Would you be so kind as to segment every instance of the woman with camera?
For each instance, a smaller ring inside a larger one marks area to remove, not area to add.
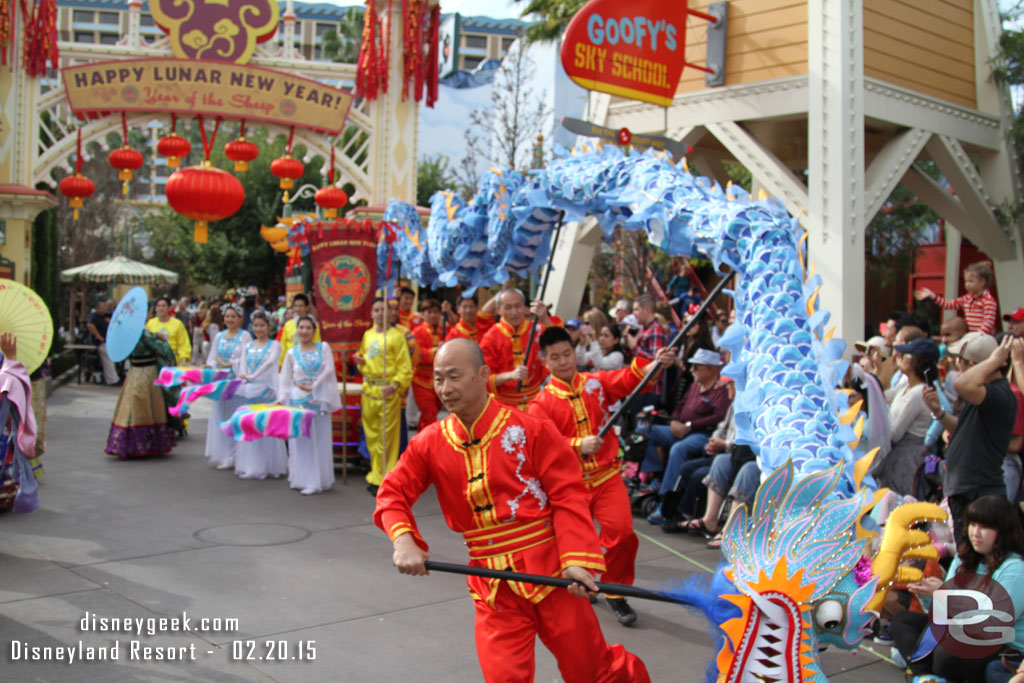
[[[895,346],[898,367],[908,381],[893,398],[890,409],[892,449],[883,459],[876,461],[871,472],[880,487],[887,487],[901,495],[913,494],[914,477],[925,456],[924,440],[933,415],[924,400],[923,389],[938,379],[937,363],[940,355],[938,345],[930,338],[920,338],[906,344]]]

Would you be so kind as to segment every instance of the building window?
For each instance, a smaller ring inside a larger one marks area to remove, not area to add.
[[[469,71],[471,71],[477,67],[484,59],[480,57],[472,57],[466,56],[462,58],[462,69]]]
[[[100,36],[100,43],[107,45],[116,45],[120,37],[119,34],[103,33]]]
[[[140,18],[140,25],[144,27],[151,27],[155,26],[155,22],[151,14],[143,13]]]
[[[503,53],[507,53],[516,39],[514,38],[502,38],[502,44],[501,48]]]
[[[120,22],[119,13],[115,12],[99,12],[98,23],[108,25],[119,25]]]
[[[313,60],[323,60],[322,47],[320,46],[315,46],[313,53]]]
[[[486,49],[487,45],[487,40],[486,36],[466,35],[464,38],[464,47],[471,49]]]
[[[316,25],[316,37],[321,38],[325,33],[329,31],[333,31],[337,32],[338,24],[328,23],[319,23],[319,21]]]
[[[73,13],[73,23],[92,23],[94,20],[94,13],[90,11],[74,10]]]
[[[93,32],[89,31],[76,31],[74,34],[74,42],[79,43],[95,43],[95,36]]]

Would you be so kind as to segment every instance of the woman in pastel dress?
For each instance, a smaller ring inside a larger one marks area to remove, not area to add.
[[[228,371],[233,379],[235,368],[244,348],[251,342],[252,338],[248,332],[240,329],[242,315],[240,307],[235,304],[227,304],[224,308],[224,320],[226,328],[218,333],[212,343],[206,363],[208,367]],[[220,422],[227,420],[244,401],[236,396],[229,399],[213,401],[207,431],[205,454],[209,461],[220,470],[230,469],[234,467],[236,443],[232,437],[224,435],[219,428]]]
[[[289,438],[289,484],[306,496],[328,490],[333,485],[334,477],[331,413],[340,409],[341,405],[332,352],[328,343],[317,343],[312,340],[317,323],[309,316],[301,316],[297,322],[298,345],[288,350],[282,364],[278,400],[289,405],[312,409],[315,413],[310,437]]]
[[[255,311],[251,318],[251,326],[255,339],[249,343],[237,357],[235,371],[237,378],[247,381],[235,394],[247,404],[275,402],[279,383],[278,362],[280,355],[280,344],[269,337],[270,327],[267,315],[261,311]],[[275,478],[287,473],[287,450],[283,439],[269,437],[250,441],[236,441],[235,472],[240,478],[253,479],[263,479],[269,476]]]

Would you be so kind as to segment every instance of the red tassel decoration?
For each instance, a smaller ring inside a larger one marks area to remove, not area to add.
[[[356,87],[356,96],[372,101],[377,99],[380,79],[379,72],[379,51],[376,30],[378,22],[376,10],[375,0],[368,0],[364,16],[364,23],[360,53],[357,64]]]
[[[440,5],[435,5],[431,11],[428,42],[429,49],[426,64],[426,106],[432,108],[438,99],[439,76],[439,41]]]
[[[59,68],[59,54],[57,43],[56,17],[57,13],[56,0],[40,0],[35,6],[34,11],[26,23],[24,61],[26,74],[30,76],[37,76],[45,74],[47,61],[53,69]]]
[[[0,65],[8,66],[8,53],[10,44],[13,42],[15,13],[13,0],[0,0]]]

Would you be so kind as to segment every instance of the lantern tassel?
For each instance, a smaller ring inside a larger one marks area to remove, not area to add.
[[[208,223],[205,221],[197,221],[194,225],[194,243],[204,244],[208,242]]]

